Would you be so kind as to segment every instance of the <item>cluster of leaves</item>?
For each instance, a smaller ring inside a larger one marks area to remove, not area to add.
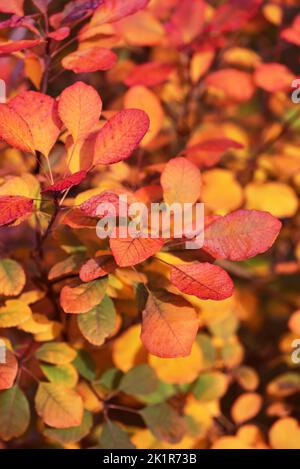
[[[299,58],[300,32],[296,1],[229,0],[225,1],[183,0],[77,0],[63,3],[55,0],[0,0],[0,49],[1,77],[7,84],[8,102],[0,104],[1,159],[0,164],[0,336],[7,348],[7,361],[0,365],[0,443],[3,447],[198,448],[300,448],[299,406],[300,375],[291,359],[291,343],[300,333],[298,284],[300,265],[298,194],[300,189],[299,110],[290,100],[291,84],[296,75],[295,63]],[[187,251],[173,229],[170,238],[119,237],[102,240],[97,237],[98,205],[103,202],[115,204],[123,193],[130,202],[205,203],[205,242],[201,249]],[[269,252],[282,228],[282,235]]]

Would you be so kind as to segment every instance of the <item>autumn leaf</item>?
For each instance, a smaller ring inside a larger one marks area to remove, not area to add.
[[[165,403],[161,403],[156,405],[145,407],[140,413],[146,424],[152,432],[157,439],[166,441],[173,444],[178,443],[182,438],[185,433],[186,429],[186,422],[169,404]]]
[[[148,62],[144,64],[138,65],[131,70],[129,74],[123,82],[129,87],[137,85],[142,85],[148,87],[156,86],[166,81],[173,69],[173,65],[165,63],[155,62]]]
[[[42,40],[43,39],[37,39],[33,40],[26,40],[14,41],[2,43],[0,43],[0,56],[4,55],[8,55],[21,50],[25,49],[29,49],[41,44]]]
[[[25,273],[21,265],[15,261],[11,259],[0,259],[0,294],[7,296],[16,296],[20,294],[25,284],[26,279],[25,277]]]
[[[28,401],[22,390],[16,385],[15,386],[0,393],[0,437],[2,440],[7,441],[19,437],[25,433],[30,423],[30,409]]]
[[[250,74],[233,68],[225,68],[209,74],[206,79],[206,83],[207,85],[217,89],[223,91],[226,97],[230,98],[239,102],[244,102],[249,101],[252,97],[255,91],[255,87],[253,83],[252,78]]]
[[[23,196],[0,196],[0,226],[4,226],[14,222],[16,220],[30,213],[32,213],[33,209],[33,200]]]
[[[9,105],[5,104],[0,104],[0,138],[6,142],[10,146],[17,148],[22,151],[30,153],[34,153],[35,151],[33,136],[29,127],[25,120],[13,109]]]
[[[167,358],[189,356],[192,346],[196,336],[199,324],[196,312],[188,302],[181,297],[164,292],[160,292],[155,294],[149,294],[146,306],[143,312],[141,339],[144,345],[149,352],[154,355]]]
[[[117,58],[116,54],[109,49],[104,48],[94,47],[75,51],[63,58],[62,62],[62,66],[66,69],[74,71],[76,73],[84,73],[100,71],[105,71],[110,69],[116,64]]]
[[[148,130],[149,126],[149,119],[146,113],[138,109],[126,109],[119,112],[109,120],[99,132],[95,141],[94,160],[94,165],[101,164],[113,164],[128,158],[140,142]]]
[[[167,164],[161,176],[161,182],[165,202],[169,204],[178,203],[182,204],[186,203],[190,203],[194,204],[200,196],[201,190],[201,177],[198,168],[191,162],[184,158],[172,158]]]
[[[4,363],[0,362],[0,391],[7,389],[10,389],[13,385],[17,375],[18,369],[18,363],[16,358],[13,352],[12,353],[9,349],[5,349],[5,361]]]
[[[96,90],[92,87],[78,80],[75,84],[65,88],[60,97],[58,105],[58,111],[61,119],[67,129],[71,134],[75,143],[80,140],[84,139],[89,133],[94,126],[98,123],[102,108],[102,102]]]
[[[67,176],[60,180],[55,182],[54,184],[43,189],[42,193],[49,192],[60,192],[68,189],[74,186],[78,185],[86,178],[87,174],[86,170],[82,170]]]
[[[102,432],[100,437],[99,446],[97,447],[104,449],[134,449],[135,447],[130,440],[128,434],[124,431],[120,425],[115,423],[111,421],[104,424]]]
[[[235,423],[240,424],[255,417],[261,409],[262,403],[262,399],[260,395],[256,393],[245,393],[238,397],[233,404],[231,408],[231,414],[232,418]]]
[[[105,295],[99,304],[95,306],[87,312],[83,314],[78,315],[77,323],[80,331],[87,340],[94,345],[98,346],[102,345],[107,337],[111,334],[115,327],[116,315],[114,305],[111,299],[106,295]]]
[[[50,342],[44,344],[40,347],[38,349],[35,353],[36,358],[39,360],[44,361],[48,363],[55,364],[66,364],[71,362],[75,359],[76,355],[76,351],[70,346],[66,343],[62,342]]]
[[[172,266],[171,273],[171,282],[181,291],[187,294],[196,296],[203,299],[222,300],[231,296],[233,292],[233,283],[227,272],[218,266],[208,263],[194,262],[190,264],[180,264]]]
[[[110,242],[109,240],[111,250],[117,265],[121,267],[132,266],[140,263],[152,256],[161,249],[164,243],[163,239],[156,238],[138,237],[132,237],[130,236],[126,238],[110,238]]]
[[[34,149],[41,152],[46,157],[48,157],[49,153],[56,141],[60,132],[61,122],[58,115],[57,102],[51,97],[41,93],[33,91],[26,91],[13,98],[9,103],[9,107],[15,111],[18,115],[22,117],[27,124],[32,134]]]
[[[31,316],[31,310],[29,306],[25,302],[18,300],[7,300],[4,306],[0,306],[0,328],[3,327],[5,328],[10,327],[14,327],[18,326],[28,320]]]
[[[81,440],[86,437],[89,433],[92,427],[93,423],[93,419],[91,413],[85,409],[81,425],[76,426],[67,428],[46,428],[44,431],[44,435],[51,440],[65,445],[69,444],[73,444]]]
[[[280,37],[286,41],[290,43],[295,44],[300,47],[300,15],[297,15],[294,20],[291,26],[282,30],[280,34]]]
[[[0,9],[1,13],[12,13],[16,15],[23,16],[24,12],[23,8],[24,0],[11,0],[9,3],[5,0],[0,0]]]
[[[72,389],[55,384],[52,383],[40,382],[38,388],[35,398],[35,405],[37,413],[47,425],[57,428],[67,428],[80,425],[83,417],[83,403],[81,397]]]
[[[71,285],[65,285],[61,291],[60,302],[62,307],[65,312],[74,314],[85,313],[91,310],[95,306],[100,303],[105,293],[107,285],[107,280],[105,277],[104,279],[91,281],[86,283],[79,283],[77,282]]]
[[[254,74],[254,80],[257,86],[268,92],[272,93],[289,89],[294,78],[293,74],[289,70],[286,66],[281,64],[275,63],[265,63],[267,64],[262,64],[257,67]]]
[[[113,257],[109,255],[103,255],[89,260],[85,263],[82,266],[79,273],[80,279],[84,282],[88,282],[107,275],[115,270],[117,266]]]
[[[130,110],[134,108],[145,112],[149,119],[146,126],[145,118],[143,127],[145,136],[142,140],[141,144],[143,147],[148,145],[157,136],[160,131],[163,124],[164,115],[164,111],[160,102],[157,96],[150,90],[144,86],[137,85],[130,88],[125,95],[124,100],[124,104],[126,109]]]
[[[235,261],[247,259],[264,252],[272,246],[279,233],[281,226],[281,222],[267,212],[261,212],[253,210],[239,210],[223,217],[221,217],[211,223],[205,230],[205,234],[204,249],[213,256],[217,258],[227,259]]]
[[[149,2],[149,0],[133,0],[130,2],[125,2],[122,0],[103,0],[100,4],[94,15],[91,23],[92,25],[97,24],[110,23],[115,22],[126,16],[131,15],[135,13],[139,10],[144,8]]]
[[[142,364],[135,367],[130,370],[127,374],[123,376],[118,387],[122,392],[133,395],[145,395],[153,393],[157,389],[159,385],[159,381],[154,371],[146,364]]]

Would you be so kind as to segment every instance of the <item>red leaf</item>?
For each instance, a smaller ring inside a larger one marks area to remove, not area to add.
[[[131,15],[135,13],[139,10],[144,8],[149,2],[149,0],[132,0],[128,1],[120,0],[102,0],[97,10],[93,16],[91,25],[97,24],[98,25],[105,23],[110,23],[118,21],[123,18],[127,16]]]
[[[23,40],[11,42],[4,43],[0,44],[0,56],[3,55],[7,55],[21,50],[26,49],[32,48],[38,45],[42,42],[42,39],[38,39],[34,40]]]
[[[117,268],[114,258],[110,255],[103,255],[89,260],[81,267],[79,275],[81,280],[84,282],[88,282],[103,276],[107,275],[112,272]]]
[[[17,360],[15,356],[11,351],[7,349],[5,355],[6,355],[6,359],[4,363],[0,363],[0,390],[10,389],[13,385],[18,371],[18,364]]]
[[[62,27],[48,34],[48,37],[57,41],[61,41],[68,37],[70,33],[70,28],[68,27]]]
[[[191,264],[181,264],[172,266],[171,275],[171,282],[182,292],[187,294],[196,296],[202,299],[222,300],[231,296],[234,288],[233,283],[229,275],[219,266],[208,263],[195,262]]]
[[[170,20],[166,25],[167,32],[170,39],[177,47],[191,42],[202,31],[205,18],[205,10],[206,6],[204,1],[200,0],[197,1],[193,0],[181,0],[177,5],[172,15]]]
[[[86,178],[87,174],[87,172],[83,170],[80,171],[75,173],[67,176],[54,183],[53,185],[47,187],[42,191],[43,193],[48,192],[58,192],[63,191],[71,187],[79,184]]]
[[[144,261],[153,255],[161,249],[164,243],[163,239],[148,238],[138,237],[134,238],[130,236],[126,238],[110,238],[110,247],[117,264],[122,267],[131,266],[138,264]]]
[[[173,69],[173,65],[156,62],[151,62],[139,65],[134,67],[124,81],[125,84],[130,87],[137,85],[142,85],[147,87],[155,86],[162,83],[167,80],[168,77]]]
[[[164,292],[157,292],[155,295],[150,293],[143,313],[141,339],[145,347],[152,354],[164,358],[184,357],[189,355],[198,330],[199,323],[197,315],[195,311],[189,303],[183,298],[179,296]]]
[[[100,194],[92,197],[84,202],[80,205],[80,209],[87,215],[91,217],[97,217],[101,218],[113,215],[119,216],[119,204],[120,202],[118,193],[111,191],[105,191]],[[107,210],[104,214],[98,212],[98,207],[102,204],[110,204],[115,208],[110,213],[109,206]],[[127,214],[127,204],[123,208],[125,213]]]
[[[117,57],[115,53],[109,49],[97,47],[80,50],[75,51],[63,58],[62,64],[65,69],[71,70],[76,73],[83,73],[99,71],[105,71],[111,69],[115,65],[117,61]]]
[[[99,132],[96,139],[95,148],[94,165],[99,164],[113,164],[128,158],[147,132],[150,124],[148,116],[144,111],[137,109],[126,109],[119,112],[109,120]]]
[[[192,146],[186,148],[184,151],[188,153],[191,152],[198,150],[210,152],[218,152],[222,153],[232,148],[235,149],[240,149],[244,148],[244,145],[236,141],[230,139],[224,138],[220,138],[216,139],[206,140]]]
[[[219,218],[211,223],[205,230],[205,239],[203,249],[216,258],[221,258],[236,261],[247,259],[264,252],[272,246],[278,235],[281,228],[281,222],[270,214],[266,212],[251,210],[239,210],[227,215]]]
[[[250,20],[256,15],[259,9],[262,0],[230,0],[223,4],[215,10],[215,14],[213,19],[209,26],[208,30],[217,33],[233,31],[240,29]]]
[[[297,15],[293,22],[292,26],[281,31],[280,36],[280,37],[286,41],[297,45],[300,46],[300,15]]]
[[[33,209],[33,200],[23,196],[0,196],[0,226],[8,225],[9,224],[29,213],[31,213]]]

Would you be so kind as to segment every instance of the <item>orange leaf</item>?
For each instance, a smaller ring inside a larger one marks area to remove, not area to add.
[[[7,349],[6,352],[6,358],[5,363],[0,363],[0,390],[8,389],[12,387],[14,383],[17,374],[18,368],[18,364],[17,360],[15,356],[11,351]]]
[[[9,106],[24,119],[31,131],[33,138],[34,148],[39,151],[45,156],[48,157],[50,151],[57,139],[60,132],[61,122],[58,115],[57,102],[51,97],[41,93],[33,91],[27,91],[14,98],[9,102]]]
[[[117,58],[116,54],[109,49],[97,47],[93,47],[95,48],[91,48],[80,50],[75,51],[63,58],[62,62],[62,66],[66,69],[74,71],[76,73],[81,73],[94,72],[100,70],[104,71],[112,68],[116,64]]]
[[[146,305],[143,315],[141,339],[144,345],[149,352],[154,355],[165,358],[183,357],[189,355],[196,336],[199,324],[197,314],[190,304],[184,298],[165,292],[160,292],[155,294],[150,293]]]
[[[89,260],[81,267],[79,275],[80,275],[80,279],[84,282],[88,282],[100,277],[106,276],[107,275],[115,270],[117,266],[113,257],[109,255],[103,255]]]
[[[193,262],[192,264],[181,264],[172,266],[171,275],[171,282],[181,291],[187,294],[196,296],[201,299],[222,300],[231,296],[233,292],[233,283],[227,272],[220,267],[219,266],[208,263]]]
[[[8,3],[7,0],[0,0],[0,12],[3,13],[12,13],[16,15],[22,16],[24,15],[24,11],[23,6],[24,0],[10,0]]]
[[[83,415],[83,403],[81,397],[72,389],[52,383],[40,382],[37,393],[35,397],[35,404],[38,415],[40,416],[47,425],[57,428],[65,428],[79,426],[81,423]]]
[[[291,86],[294,76],[286,66],[278,63],[267,63],[259,65],[255,71],[254,76],[254,80],[257,86],[271,93],[274,92],[283,91],[289,89]]]
[[[195,203],[200,196],[201,188],[201,176],[198,168],[193,163],[186,159],[181,157],[170,159],[161,175],[161,183],[163,190],[165,202],[169,204],[178,203]]]
[[[155,238],[134,237],[136,238],[130,237],[124,238],[110,238],[110,247],[116,262],[120,267],[132,266],[142,262],[152,256],[161,249],[164,243],[163,239]]]
[[[60,97],[58,108],[59,114],[62,121],[73,138],[74,142],[84,139],[91,131],[96,124],[98,123],[102,108],[102,102],[96,90],[92,87],[80,81],[64,89]]]
[[[223,91],[226,97],[230,98],[237,101],[241,101],[241,102],[250,100],[255,92],[255,88],[250,74],[231,68],[226,68],[209,74],[206,80],[207,85],[212,87]]]
[[[32,134],[30,129],[28,125],[24,119],[13,109],[9,105],[5,104],[0,104],[0,138],[8,144],[13,147],[17,148],[22,151],[31,153],[35,153],[34,147],[34,143]]]
[[[126,109],[119,112],[110,119],[98,133],[95,144],[95,149],[94,164],[112,164],[128,158],[144,136],[149,127],[149,119],[147,115],[144,111],[137,109]]]
[[[216,220],[211,223],[205,230],[205,234],[204,249],[214,257],[237,261],[247,259],[264,252],[272,246],[279,233],[281,226],[281,222],[267,212],[251,210],[238,210]]]
[[[79,285],[77,281],[70,285],[65,285],[61,291],[60,300],[61,305],[63,309],[66,313],[71,313],[76,314],[85,313],[91,310],[95,306],[100,303],[104,296],[107,284],[107,279],[102,279],[80,284]]]

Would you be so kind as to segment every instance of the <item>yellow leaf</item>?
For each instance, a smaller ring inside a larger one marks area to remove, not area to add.
[[[160,358],[150,354],[148,360],[150,365],[156,372],[159,378],[163,381],[173,384],[191,383],[197,378],[202,366],[202,354],[198,345],[194,342],[190,355],[186,357],[174,358]]]
[[[249,209],[253,209],[267,211],[276,217],[282,218],[285,217],[292,217],[296,212],[298,208],[298,198],[294,190],[286,184],[279,182],[269,182],[264,184],[254,183],[249,184],[245,189],[246,203],[246,207]]]
[[[157,135],[161,129],[163,122],[164,116],[164,112],[159,99],[157,97],[152,91],[147,88],[143,86],[137,85],[129,89],[125,95],[124,102],[125,108],[140,109],[146,112],[150,119],[150,127],[148,131],[144,137],[141,142],[141,146],[147,146]]]
[[[40,382],[37,393],[35,397],[35,405],[37,413],[47,425],[57,428],[66,428],[80,425],[83,417],[83,403],[81,397],[76,392],[69,388],[59,385],[50,383]]]

